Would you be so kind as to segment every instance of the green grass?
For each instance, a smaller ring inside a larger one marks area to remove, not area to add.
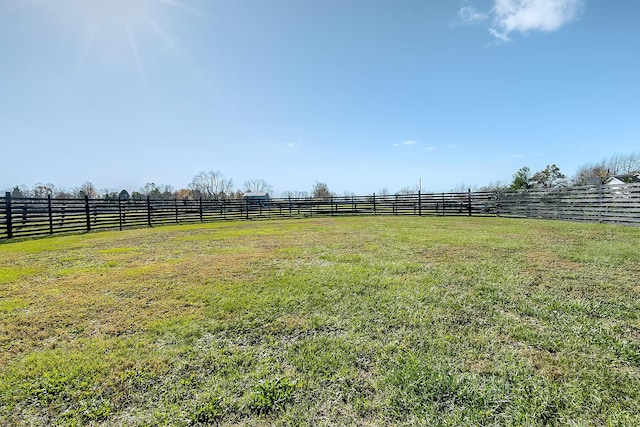
[[[640,228],[560,222],[479,218],[434,218],[369,217],[221,223],[74,235],[0,244],[0,425],[87,425],[144,426],[235,425],[242,426],[299,425],[327,426],[446,425],[640,425]]]

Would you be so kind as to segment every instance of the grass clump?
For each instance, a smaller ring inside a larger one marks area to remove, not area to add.
[[[607,225],[491,218],[443,218],[373,217],[365,218],[319,218],[292,221],[234,222],[64,236],[0,244],[0,425],[107,425],[111,426],[188,425],[380,425],[640,425],[640,252],[634,249],[640,238],[640,229]]]
[[[293,395],[295,388],[295,384],[285,377],[279,377],[272,380],[271,379],[261,380],[254,386],[254,390],[251,396],[251,400],[250,409],[259,414],[267,414],[281,410],[292,401]]]

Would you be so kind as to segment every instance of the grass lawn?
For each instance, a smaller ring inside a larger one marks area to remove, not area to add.
[[[0,244],[0,425],[95,425],[122,426],[253,425],[370,426],[407,425],[640,425],[640,228],[564,222],[474,218],[367,217],[219,223],[74,235]]]

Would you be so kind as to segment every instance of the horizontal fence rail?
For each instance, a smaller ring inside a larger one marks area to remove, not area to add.
[[[13,198],[8,192],[0,200],[0,239],[36,236],[65,232],[85,232],[93,230],[123,228],[226,220],[280,218],[299,218],[320,216],[383,215],[450,216],[498,216],[520,218],[536,218],[640,225],[640,183],[614,186],[576,187],[493,192],[423,193],[401,195],[332,197],[323,199],[306,199],[228,200],[150,200],[113,200],[93,199]]]

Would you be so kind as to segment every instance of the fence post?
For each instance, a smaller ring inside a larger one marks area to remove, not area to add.
[[[202,201],[202,197],[199,197],[199,217],[201,222],[203,222],[203,210]]]
[[[419,189],[418,194],[418,208],[419,216],[422,216],[422,205],[421,196],[421,192]],[[415,215],[415,210],[414,213]]]
[[[119,222],[119,227],[120,231],[121,231],[123,227],[123,223],[122,204],[122,200],[119,196],[118,200],[118,204]]]
[[[9,239],[13,237],[12,216],[12,212],[11,203],[12,205],[11,196],[11,192],[6,192],[5,197],[5,204],[6,228],[7,238]]]
[[[601,223],[603,222],[602,219],[603,202],[604,196],[604,185],[600,185],[599,187],[598,196],[598,222]]]
[[[373,211],[375,216],[377,214],[376,203],[376,195],[377,194],[373,193]]]
[[[289,216],[290,217],[292,217],[291,202],[291,196],[289,196],[288,199]]]
[[[53,234],[53,224],[52,211],[51,196],[49,193],[47,196],[48,220],[49,218],[49,230],[50,234]]]
[[[86,226],[87,232],[91,231],[91,223],[90,212],[89,199],[87,194],[84,198],[85,202],[85,206],[86,222]]]
[[[147,216],[148,226],[151,227],[152,227],[152,220],[151,205],[150,198],[148,195],[146,199],[147,212]]]
[[[333,210],[333,196],[331,196],[330,199],[330,211],[332,217],[334,213]]]
[[[249,218],[249,202],[248,198],[245,198],[245,202],[246,216],[247,221]]]
[[[469,187],[468,192],[468,216],[472,216],[471,199],[471,190]]]
[[[177,198],[174,199],[175,213],[175,217],[177,225],[179,223],[179,219],[178,206]]]

